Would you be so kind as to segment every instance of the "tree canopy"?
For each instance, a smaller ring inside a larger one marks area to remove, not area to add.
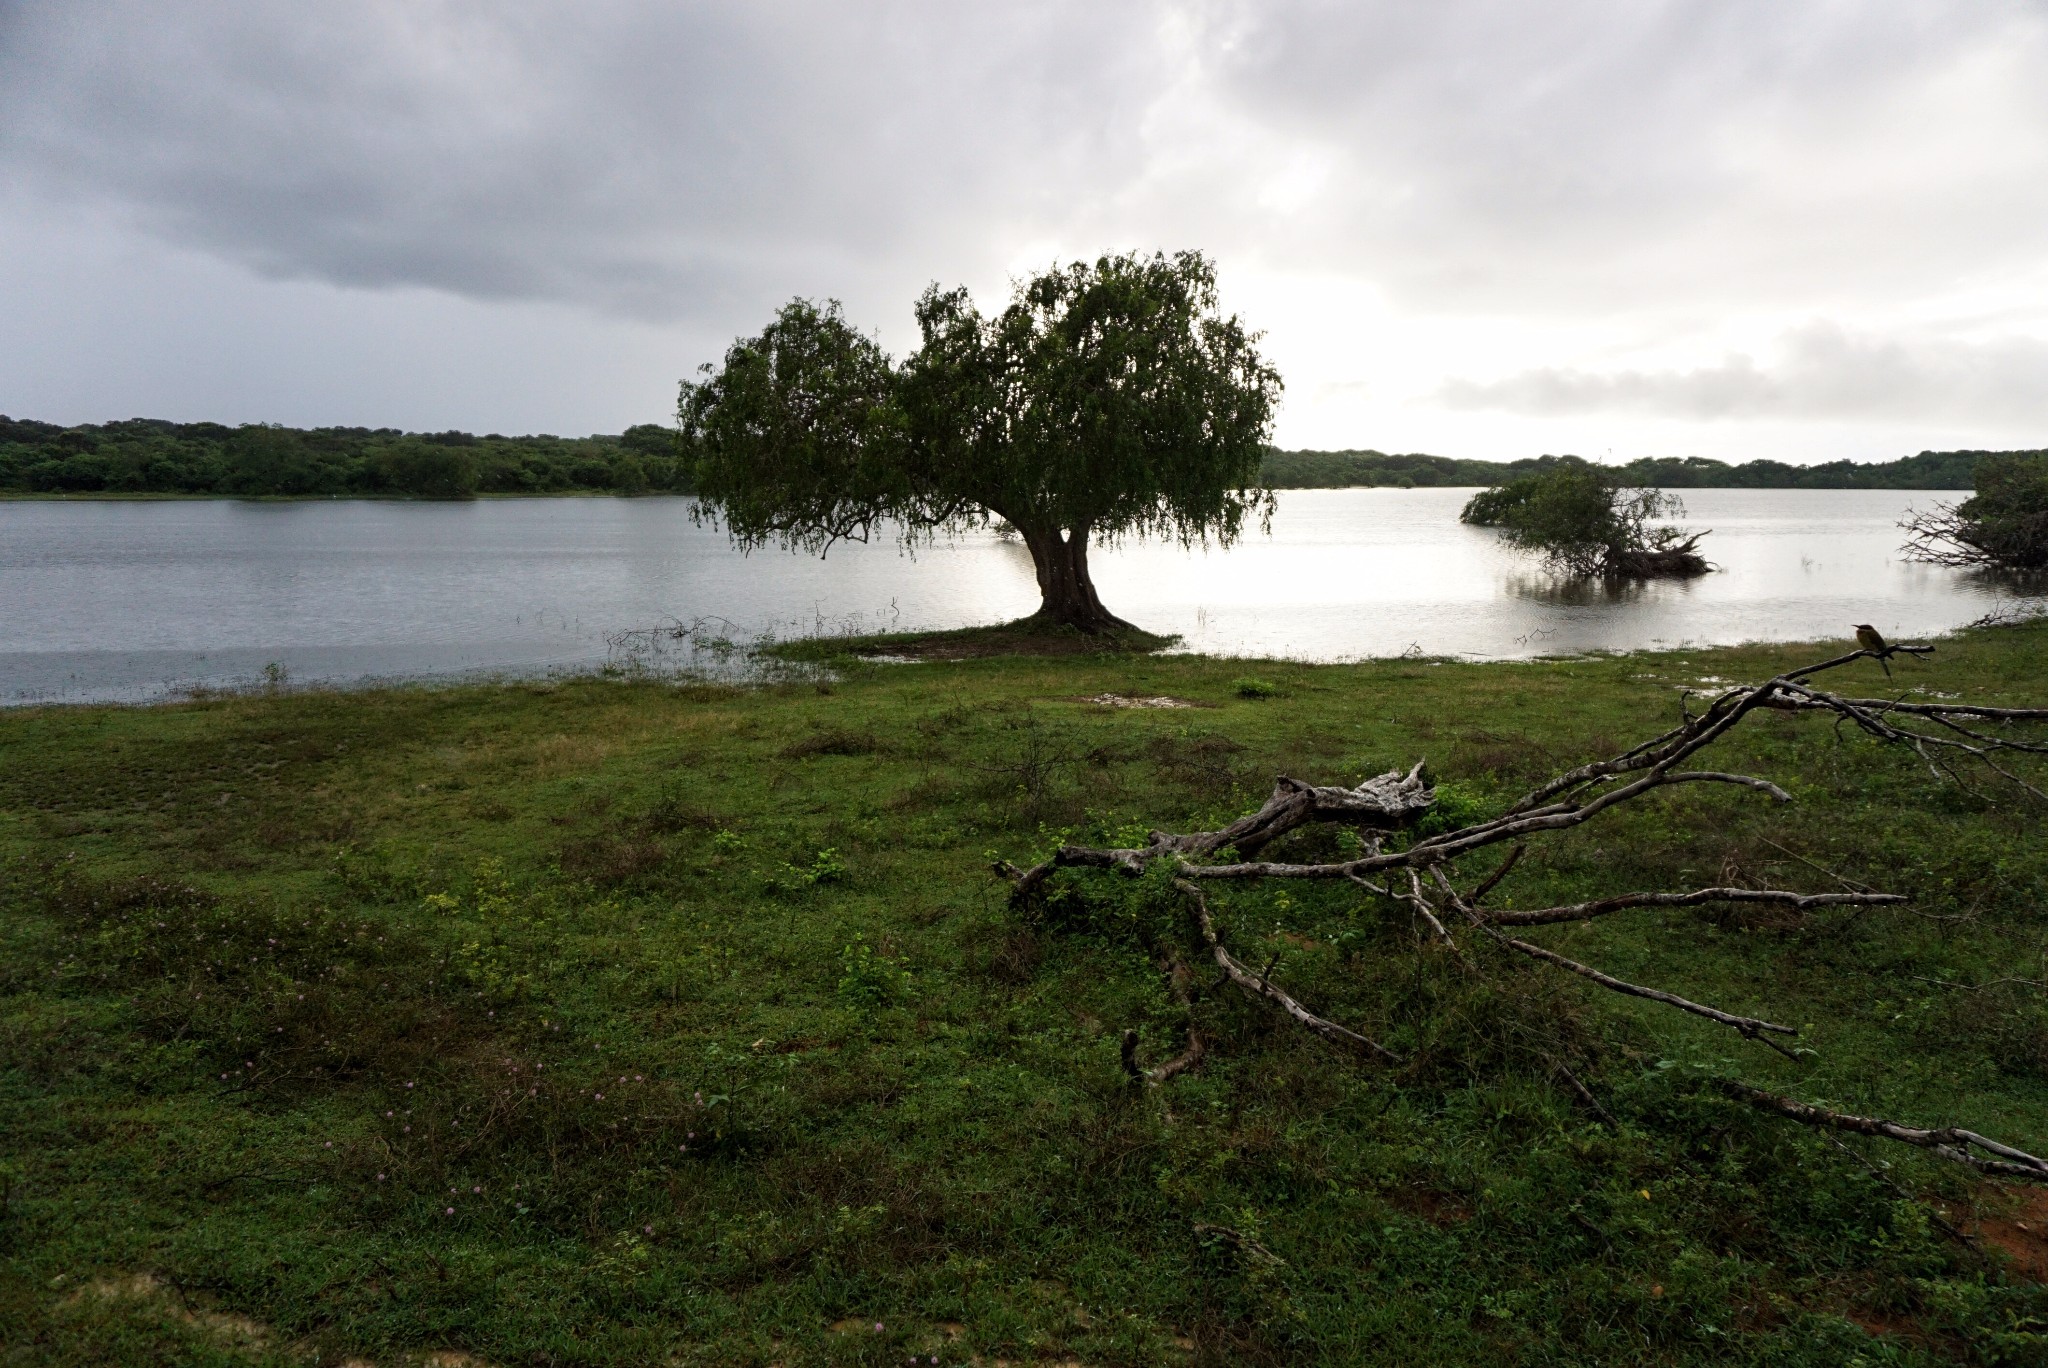
[[[720,365],[681,389],[679,423],[704,509],[744,548],[772,542],[821,552],[840,539],[864,540],[888,523],[909,541],[1000,519],[1016,529],[1033,556],[1047,621],[1090,631],[1126,626],[1099,602],[1088,568],[1088,546],[1132,535],[1229,543],[1272,506],[1257,480],[1282,382],[1257,351],[1258,336],[1218,308],[1213,265],[1197,252],[1115,256],[1059,267],[1021,283],[1000,313],[983,316],[964,289],[929,288],[915,306],[922,344],[899,364],[846,321],[838,304],[792,300],[758,336],[735,341]]]

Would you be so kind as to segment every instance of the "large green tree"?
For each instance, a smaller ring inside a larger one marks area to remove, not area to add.
[[[1089,546],[1134,535],[1229,543],[1272,506],[1257,479],[1282,383],[1257,351],[1258,336],[1218,308],[1213,265],[1199,253],[1110,256],[1049,271],[1020,285],[1003,311],[984,317],[963,289],[929,289],[915,306],[922,345],[899,365],[844,320],[838,305],[794,300],[756,337],[741,339],[681,393],[678,418],[703,508],[744,548],[773,542],[821,552],[840,539],[863,540],[890,524],[908,541],[1001,519],[1017,530],[1034,559],[1045,621],[1091,632],[1129,626],[1102,606],[1089,572]]]

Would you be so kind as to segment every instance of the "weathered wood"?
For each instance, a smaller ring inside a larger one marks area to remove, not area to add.
[[[1476,973],[1453,939],[1450,923],[1471,927],[1502,948],[1605,989],[1707,1019],[1786,1054],[1772,1037],[1797,1035],[1793,1027],[1712,1007],[1667,990],[1629,982],[1503,930],[1581,921],[1627,911],[1731,903],[1806,909],[1903,905],[1906,896],[1863,888],[1819,893],[1728,886],[1624,893],[1572,904],[1520,909],[1486,909],[1481,902],[1510,875],[1530,839],[1581,825],[1622,804],[1679,784],[1723,783],[1789,803],[1792,795],[1765,778],[1728,771],[1679,767],[1760,709],[1831,713],[1877,740],[1911,747],[1942,774],[1950,758],[1974,760],[2030,795],[2048,795],[1998,762],[2003,754],[2048,754],[2048,743],[2011,730],[2048,720],[2048,708],[2013,708],[1944,701],[1912,703],[1845,697],[1814,686],[1815,676],[1880,653],[1861,649],[1714,695],[1703,712],[1617,755],[1574,767],[1535,788],[1499,816],[1415,840],[1402,849],[1384,849],[1388,837],[1422,819],[1435,803],[1421,765],[1368,778],[1354,787],[1320,786],[1282,775],[1261,808],[1213,832],[1150,832],[1145,846],[1108,849],[1069,845],[1030,871],[999,863],[1016,899],[1029,898],[1056,869],[1095,869],[1142,877],[1158,861],[1170,862],[1174,886],[1189,901],[1198,940],[1228,981],[1318,1036],[1396,1063],[1398,1056],[1370,1038],[1310,1011],[1263,973],[1253,973],[1225,947],[1202,886],[1270,879],[1344,880],[1381,901],[1408,906],[1429,926],[1433,942],[1449,946]],[[2048,1182],[2048,1161],[1958,1127],[1921,1129],[1819,1108],[1729,1081],[1732,1094],[1800,1122],[1880,1136],[1927,1149],[1988,1174]],[[1364,853],[1341,862],[1293,863],[1255,858],[1282,836],[1313,823],[1345,826],[1367,837]],[[1124,1037],[1124,1065],[1134,1078],[1157,1084],[1199,1061],[1208,1048],[1193,1024],[1192,1001],[1180,994],[1190,1011],[1189,1046],[1180,1057],[1148,1070],[1139,1067],[1135,1033]],[[1511,841],[1510,854],[1467,893],[1452,882],[1457,859]],[[1562,1073],[1581,1100],[1600,1110],[1583,1083],[1567,1070]],[[1929,654],[1930,646],[1896,645],[1881,654]]]

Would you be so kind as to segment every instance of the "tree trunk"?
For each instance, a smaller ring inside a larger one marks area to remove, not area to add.
[[[1088,528],[1082,527],[1063,534],[1056,529],[1035,529],[1019,526],[1019,531],[1031,553],[1042,596],[1041,608],[1036,616],[1048,622],[1090,633],[1116,629],[1133,629],[1131,624],[1109,613],[1100,600],[1091,580],[1087,558]]]

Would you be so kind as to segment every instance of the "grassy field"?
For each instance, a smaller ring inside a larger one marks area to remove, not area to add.
[[[1151,825],[1213,824],[1260,802],[1278,772],[1330,783],[1427,759],[1447,807],[1482,812],[1551,772],[1663,729],[1692,681],[1756,678],[1826,650],[1750,648],[1516,665],[1387,662],[1336,668],[1169,657],[994,658],[850,668],[841,682],[738,689],[611,681],[239,697],[160,707],[15,710],[0,717],[0,1364],[455,1364],[2042,1363],[2048,1356],[2048,1204],[1902,1146],[1828,1137],[1737,1105],[1711,1087],[1724,1075],[1911,1123],[1960,1123],[2038,1151],[2048,1145],[2048,846],[2038,803],[1936,780],[1918,760],[1805,717],[1766,714],[1708,757],[1783,782],[1795,804],[1707,785],[1672,791],[1531,853],[1496,898],[1518,906],[1601,892],[1750,880],[1821,891],[1838,875],[1914,895],[1910,909],[1645,911],[1531,935],[1621,975],[1804,1027],[1799,1061],[1477,944],[1470,970],[1428,947],[1405,911],[1329,887],[1217,893],[1232,945],[1316,1009],[1389,1043],[1406,1062],[1374,1068],[1205,983],[1192,1009],[1212,1045],[1201,1066],[1154,1089],[1129,1087],[1118,1054],[1127,1027],[1153,1060],[1177,1050],[1188,1021],[1148,953],[1148,886],[1108,875],[1066,876],[1043,908],[1013,911],[989,864]],[[1896,684],[2019,703],[2048,701],[2048,624],[1964,634]],[[1105,690],[1200,704],[1147,711],[1086,702]],[[1583,1077],[1613,1125],[1574,1099],[1559,1068]]]

